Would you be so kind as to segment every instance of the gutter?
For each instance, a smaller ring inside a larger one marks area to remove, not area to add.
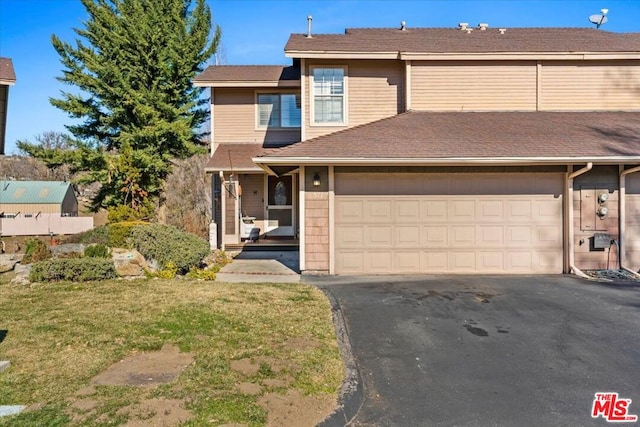
[[[559,165],[582,163],[615,164],[615,165],[632,163],[636,164],[640,162],[640,156],[579,157],[503,157],[499,158],[479,157],[419,158],[412,157],[402,158],[385,158],[381,157],[375,158],[356,157],[352,158],[342,157],[312,157],[308,156],[274,157],[266,156],[262,157],[252,157],[252,161],[261,167],[265,164],[272,165],[325,165],[329,164],[345,166],[368,165],[413,165],[417,166],[438,165],[467,165],[471,164],[492,165],[548,165],[552,164]]]
[[[575,232],[574,231],[574,218],[573,195],[573,179],[591,170],[593,166],[593,162],[588,162],[586,166],[576,171],[567,174],[567,200],[565,201],[567,208],[567,230],[568,232],[567,245],[569,260],[569,268],[571,273],[584,278],[590,278],[587,275],[575,266],[574,239]]]
[[[621,170],[619,178],[619,225],[618,248],[619,265],[621,269],[633,274],[635,277],[640,278],[640,274],[623,265],[626,261],[625,237],[626,218],[626,176],[632,173],[640,172],[640,165],[626,170]]]

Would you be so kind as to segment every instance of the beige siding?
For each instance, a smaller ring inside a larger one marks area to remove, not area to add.
[[[27,214],[31,214],[35,215],[39,213],[61,213],[61,204],[0,204],[0,212],[10,213],[14,214],[20,212],[22,215]]]
[[[580,61],[554,62],[546,61],[542,62],[542,93],[540,103],[540,109],[549,110],[619,110],[640,109],[640,61],[636,60],[614,61],[605,63],[593,61]]]
[[[411,66],[411,95],[412,109],[434,111],[460,111],[467,110],[480,111],[503,110],[531,111],[536,109],[537,83],[536,61],[495,61],[491,62],[467,61],[414,61]]]
[[[310,76],[310,71],[313,67],[322,65],[347,67],[347,123],[343,126],[316,126],[311,124],[310,89],[312,82],[310,78],[304,79],[307,83],[305,87],[305,138],[309,139],[334,132],[342,129],[359,125],[395,115],[404,111],[404,64],[400,61],[386,60],[374,61],[370,60],[342,61],[310,61],[307,64],[305,72]]]
[[[215,144],[234,143],[253,143],[271,145],[275,145],[300,141],[300,129],[291,130],[271,129],[257,129],[256,122],[256,90],[252,88],[215,88],[213,97],[214,137]],[[271,93],[277,92],[292,93],[292,91],[264,91]]]
[[[336,174],[336,213],[335,226],[336,270],[337,274],[457,273],[561,273],[563,268],[562,251],[562,174],[385,174],[379,173],[357,174]]]
[[[626,224],[625,231],[626,265],[624,266],[636,271],[640,270],[640,174],[632,174],[626,177]]]
[[[612,239],[618,239],[618,170],[617,166],[595,166],[592,171],[577,177],[574,181],[573,203],[574,211],[574,240],[575,266],[583,270],[613,268],[617,268],[618,253],[616,247],[612,245],[610,253],[608,249],[593,249],[593,237],[595,233],[608,233]],[[607,216],[600,218],[595,214],[598,207],[597,196],[605,192],[609,196],[607,201],[604,205],[608,210]]]

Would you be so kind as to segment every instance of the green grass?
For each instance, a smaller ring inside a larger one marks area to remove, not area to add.
[[[5,284],[0,275],[0,329],[9,331],[0,346],[0,360],[11,360],[11,367],[0,375],[0,405],[39,405],[39,409],[13,417],[0,418],[0,426],[19,426],[116,425],[126,423],[129,417],[118,409],[155,397],[184,399],[193,416],[185,425],[241,423],[253,426],[266,425],[267,411],[257,403],[261,394],[295,388],[307,395],[334,397],[342,379],[343,370],[332,326],[330,307],[325,297],[316,289],[302,284],[228,284],[181,280],[155,280],[44,284],[28,287]],[[88,386],[92,377],[131,354],[160,349],[164,343],[176,344],[183,352],[192,352],[195,360],[174,382],[153,388],[98,386],[92,399],[97,401],[96,408],[81,418],[75,417],[72,406],[77,391]],[[249,357],[259,368],[255,375],[245,375],[231,368],[231,361]],[[244,395],[235,388],[240,382],[254,382],[262,385],[262,393],[257,395]],[[287,380],[286,389],[268,387],[261,382],[266,379]],[[297,339],[314,345],[289,345]]]

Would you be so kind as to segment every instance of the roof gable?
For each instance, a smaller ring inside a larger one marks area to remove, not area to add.
[[[5,204],[61,204],[70,188],[70,183],[59,181],[0,181],[0,203]]]

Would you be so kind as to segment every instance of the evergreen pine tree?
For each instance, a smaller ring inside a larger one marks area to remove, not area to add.
[[[95,208],[126,204],[135,209],[162,195],[164,182],[171,170],[171,160],[187,157],[197,152],[201,135],[197,131],[207,118],[206,101],[200,97],[201,89],[192,86],[191,80],[215,52],[220,38],[220,27],[212,31],[211,12],[204,0],[159,0],[81,0],[88,13],[84,28],[74,29],[78,37],[73,45],[53,35],[52,42],[65,68],[59,80],[80,90],[74,93],[63,91],[60,99],[50,99],[51,103],[82,122],[66,127],[75,136],[74,149],[67,152],[66,159],[79,171],[86,171],[83,180],[100,182],[102,186],[94,201]]]

